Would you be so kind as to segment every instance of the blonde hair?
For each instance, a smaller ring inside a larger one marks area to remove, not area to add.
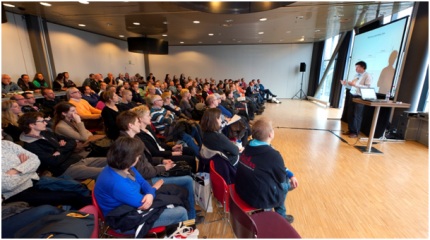
[[[163,102],[166,98],[171,97],[171,93],[169,92],[164,92],[161,94],[161,98],[163,99]]]
[[[151,95],[150,98],[151,101],[149,101],[153,104],[155,101],[156,100],[161,98],[162,99],[159,95],[153,94],[155,95]]]
[[[265,141],[273,130],[272,126],[272,122],[267,118],[263,117],[253,123],[251,133],[253,138],[261,141]]]
[[[185,88],[186,89],[182,89],[180,92],[180,94],[182,98],[188,93],[189,93],[189,90]]]
[[[140,118],[142,117],[148,112],[150,112],[149,108],[145,105],[142,105],[135,107],[129,110],[137,114],[139,119]]]
[[[5,100],[7,101],[2,102],[2,127],[6,127],[10,124],[16,126],[18,126],[18,116],[11,112],[13,111],[9,110],[12,108],[13,104],[17,104],[15,100]]]

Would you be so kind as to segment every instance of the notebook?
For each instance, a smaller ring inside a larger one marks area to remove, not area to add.
[[[374,89],[375,88],[362,88],[360,89],[361,93],[361,97],[363,100],[375,102],[387,102],[386,100],[382,99],[377,99],[376,93]]]

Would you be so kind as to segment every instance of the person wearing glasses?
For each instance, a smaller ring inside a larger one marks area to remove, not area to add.
[[[34,109],[34,110],[38,111],[41,109],[39,104],[37,103],[36,102],[35,96],[31,93],[29,92],[25,92],[21,95],[26,99],[27,103],[27,106]],[[24,113],[27,111],[23,111]],[[34,111],[33,110],[29,110],[32,111]]]
[[[77,180],[90,179],[96,179],[98,175],[106,164],[106,158],[87,158],[83,159],[75,150],[77,144],[75,140],[64,137],[46,129],[47,120],[43,118],[43,113],[37,112],[29,112],[21,116],[18,120],[19,127],[23,132],[20,137],[20,140],[24,142],[24,148],[38,156],[41,162],[41,170],[47,170],[51,172],[54,177],[65,175]]]
[[[27,100],[23,95],[17,94],[10,97],[10,100],[14,100],[18,104],[21,109],[21,110],[23,113],[28,112],[37,112],[37,110],[29,105]]]
[[[73,87],[69,88],[66,92],[66,99],[68,99],[69,103],[73,104],[76,108],[77,112],[81,117],[83,119],[100,119],[101,115],[101,110],[98,109],[93,107],[89,104],[89,102],[84,99],[82,99],[82,94],[77,88]]]

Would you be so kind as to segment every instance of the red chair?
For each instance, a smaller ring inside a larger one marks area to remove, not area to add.
[[[210,162],[210,178],[212,187],[212,191],[213,195],[218,202],[221,203],[224,209],[224,214],[223,219],[225,216],[225,214],[229,213],[229,203],[228,198],[229,192],[229,188],[222,176],[215,170],[214,162],[212,159]]]
[[[250,215],[254,213],[264,211],[261,209],[255,208],[251,206],[241,199],[240,197],[237,193],[235,189],[235,185],[233,184],[231,185],[230,186],[230,194],[235,200],[237,204],[242,210]]]
[[[100,228],[102,233],[98,235],[101,238],[105,237],[122,238],[135,238],[134,234],[126,234],[120,233],[112,229],[108,226],[105,226],[104,217],[102,212],[98,204],[94,194],[94,191],[92,191],[92,200],[93,204],[97,210],[99,219],[100,221]],[[153,235],[156,239],[158,236],[158,234],[165,232],[166,228],[163,226],[159,226],[161,227],[156,227],[149,230],[147,235]]]
[[[98,238],[99,236],[99,223],[98,216],[99,216],[97,208],[93,205],[88,205],[78,210],[81,212],[82,212],[94,215],[94,229],[91,235],[91,238]]]
[[[301,238],[294,228],[289,224],[287,220],[277,213],[272,211],[268,212],[260,212],[249,215],[249,213],[243,210],[240,204],[243,200],[236,194],[234,194],[234,191],[230,191],[230,221],[236,238]]]

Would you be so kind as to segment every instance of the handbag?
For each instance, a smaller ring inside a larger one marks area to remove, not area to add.
[[[212,201],[211,193],[211,189],[210,174],[205,172],[199,172],[195,174],[194,179],[194,189],[195,199],[198,205],[207,212],[213,212]]]
[[[191,175],[191,171],[192,169],[190,165],[188,165],[188,163],[184,161],[177,161],[175,166],[169,170],[159,174],[163,177],[180,176]]]

